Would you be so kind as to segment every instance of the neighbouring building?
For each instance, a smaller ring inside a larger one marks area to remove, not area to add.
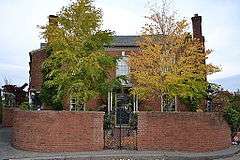
[[[160,100],[156,98],[151,99],[143,101],[138,100],[138,96],[132,96],[129,94],[129,90],[132,86],[131,82],[126,84],[122,84],[122,89],[118,89],[109,91],[108,96],[104,98],[96,98],[88,102],[87,106],[92,109],[96,109],[99,107],[105,108],[109,112],[115,110],[119,105],[123,105],[121,100],[124,100],[124,105],[130,107],[130,110],[135,111],[144,110],[148,109],[144,106],[146,106],[151,109],[156,110],[160,110]],[[112,74],[113,76],[126,75],[128,74],[129,70],[127,63],[128,56],[132,51],[136,51],[140,50],[139,46],[137,42],[139,36],[114,36],[113,44],[106,46],[106,52],[111,55],[116,56],[121,56],[122,58],[118,62],[116,70]],[[29,79],[30,83],[29,90],[30,98],[33,93],[35,95],[40,93],[43,82],[41,67],[42,64],[47,57],[46,51],[45,50],[46,44],[42,42],[40,49],[34,50],[29,53],[30,57],[30,62],[29,64],[30,68],[29,75],[30,73]],[[204,44],[204,37],[202,34],[202,27],[201,25],[202,21],[202,17],[196,14],[190,19],[192,20],[193,38],[199,38]],[[64,99],[64,110],[76,110],[76,100],[69,97]],[[168,111],[188,111],[188,107],[182,104],[176,99],[174,103],[170,108],[166,109]],[[48,20],[50,20],[56,16],[50,15]],[[31,103],[31,97],[30,100]]]

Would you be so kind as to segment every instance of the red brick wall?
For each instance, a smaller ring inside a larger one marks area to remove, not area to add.
[[[186,112],[172,113],[150,112],[139,112],[138,131],[138,150],[164,150],[185,151],[200,152],[220,150],[231,146],[230,128],[221,116],[216,113],[208,113]]]
[[[102,150],[104,146],[103,133],[103,120],[104,112],[75,112],[61,111],[63,112],[51,111],[27,112],[25,111],[15,110],[14,113],[15,114],[14,121],[12,139],[12,145],[16,148],[24,150],[32,151],[51,152],[60,152],[91,151]]]
[[[13,119],[14,115],[13,113],[15,108],[7,108],[3,107],[2,110],[2,126],[5,127],[12,127],[13,123]]]

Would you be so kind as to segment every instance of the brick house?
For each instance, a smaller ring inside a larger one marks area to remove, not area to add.
[[[113,110],[122,104],[118,104],[119,100],[125,99],[125,105],[129,104],[132,111],[146,110],[145,106],[151,109],[160,110],[160,100],[153,98],[143,101],[138,100],[138,96],[132,96],[129,94],[129,90],[133,84],[129,83],[127,84],[122,84],[122,89],[114,90],[109,92],[107,97],[100,98],[96,98],[92,100],[87,103],[88,108],[94,109],[98,109],[100,106],[104,108],[109,112]],[[114,39],[112,44],[106,47],[106,53],[114,56],[121,56],[122,58],[118,63],[115,71],[113,71],[112,76],[127,75],[129,71],[127,64],[127,58],[129,54],[133,51],[137,52],[140,48],[137,42],[139,36],[114,36],[113,39]],[[40,49],[34,50],[29,53],[30,58],[29,67],[30,65],[29,78],[30,83],[29,87],[30,103],[31,101],[31,95],[40,93],[41,88],[43,81],[41,66],[44,61],[47,57],[45,49],[46,44],[42,43]],[[202,17],[196,14],[190,19],[192,20],[193,38],[199,38],[204,44],[204,37],[202,34],[202,27],[201,25],[202,21]],[[180,103],[178,99],[175,99],[173,107],[166,109],[169,111],[188,111],[188,107]],[[64,110],[74,110],[76,107],[76,100],[66,97],[64,100]],[[48,20],[50,20],[56,16],[50,15]]]

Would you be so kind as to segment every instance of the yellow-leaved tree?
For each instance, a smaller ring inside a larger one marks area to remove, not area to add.
[[[146,17],[148,21],[143,28],[140,40],[139,39],[140,50],[129,57],[130,76],[133,83],[132,93],[137,95],[141,98],[154,97],[161,99],[161,111],[163,111],[163,97],[177,97],[181,98],[188,97],[193,97],[197,99],[203,99],[206,94],[207,86],[207,81],[206,79],[207,75],[217,72],[221,69],[211,64],[206,64],[207,56],[213,51],[209,50],[205,50],[204,45],[199,39],[193,39],[191,34],[188,31],[189,24],[185,19],[179,20],[176,19],[176,13],[169,11],[169,6],[164,0],[161,10],[151,9],[152,13],[149,17]]]

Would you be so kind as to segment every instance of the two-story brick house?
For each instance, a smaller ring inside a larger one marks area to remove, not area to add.
[[[135,111],[142,110],[146,110],[146,107],[151,108],[155,110],[160,110],[160,100],[154,97],[150,99],[143,101],[138,100],[137,96],[132,96],[129,94],[129,90],[133,84],[129,83],[123,85],[122,89],[114,90],[109,92],[107,97],[100,98],[96,98],[88,102],[87,106],[92,109],[96,109],[101,106],[106,108],[106,110],[111,111],[118,106],[122,104],[118,103],[121,99],[125,99],[125,105],[128,104],[131,106],[131,110]],[[123,57],[118,62],[117,67],[115,71],[114,70],[112,76],[127,75],[129,71],[129,67],[127,65],[127,60],[128,55],[132,52],[137,52],[140,48],[137,42],[140,36],[114,36],[113,39],[114,39],[111,45],[105,46],[107,54],[114,56],[119,56]],[[41,87],[43,83],[43,78],[41,66],[44,61],[47,57],[45,48],[46,44],[42,43],[40,49],[34,50],[29,53],[30,57],[30,61],[29,82],[30,80],[29,93],[30,95],[38,93],[41,91]],[[204,44],[204,38],[202,34],[202,27],[201,25],[202,21],[202,17],[195,14],[192,20],[193,38],[199,38]],[[70,99],[70,97],[66,97],[64,100],[64,110],[74,110],[76,103],[75,99]],[[177,111],[186,111],[189,109],[183,105],[176,99],[173,106],[170,110]],[[50,15],[49,20],[55,17]]]

